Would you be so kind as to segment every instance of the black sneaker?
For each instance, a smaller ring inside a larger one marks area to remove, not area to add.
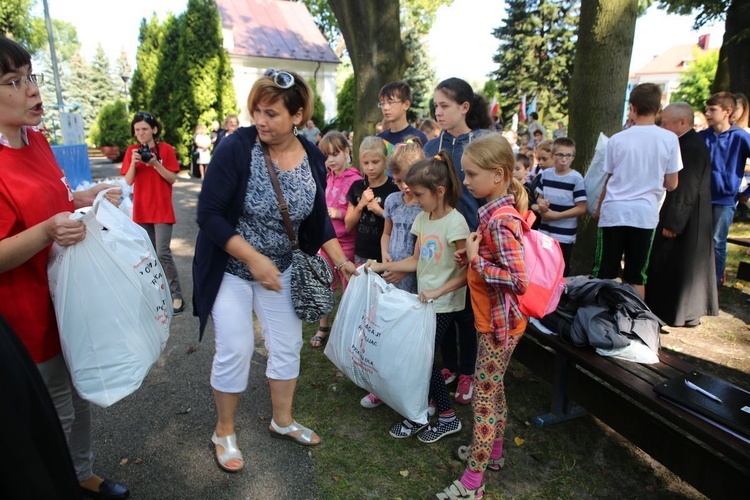
[[[401,422],[397,423],[390,428],[389,433],[392,437],[401,439],[410,437],[416,434],[420,431],[427,427],[427,424],[421,424],[405,419]]]
[[[428,443],[433,443],[441,439],[442,437],[459,432],[462,427],[460,420],[457,417],[455,420],[449,423],[438,421],[436,426],[427,428],[425,431],[420,433],[417,437],[421,442]]]

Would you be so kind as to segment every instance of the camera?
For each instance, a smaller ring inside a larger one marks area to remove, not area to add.
[[[152,159],[153,155],[148,145],[149,144],[143,143],[138,149],[137,151],[139,154],[143,163],[147,163]]]

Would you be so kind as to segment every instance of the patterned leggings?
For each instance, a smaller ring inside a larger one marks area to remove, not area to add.
[[[474,392],[472,402],[474,422],[470,457],[468,461],[468,468],[474,472],[484,472],[488,464],[494,441],[504,438],[507,416],[507,408],[504,387],[504,376],[513,352],[520,339],[522,334],[514,335],[509,335],[507,347],[497,341],[494,334],[477,333],[478,350],[474,383]]]
[[[441,373],[441,369],[435,361],[433,364],[429,390],[429,396],[434,402],[439,413],[450,411],[453,407],[450,396],[443,377]],[[442,340],[449,328],[453,328],[455,313],[436,313],[436,320],[435,351],[437,353],[440,347]]]

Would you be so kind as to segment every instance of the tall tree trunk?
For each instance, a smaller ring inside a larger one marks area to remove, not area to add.
[[[355,91],[354,128],[355,134],[354,153],[356,158],[359,143],[364,136],[372,134],[376,123],[383,118],[377,106],[377,98],[380,88],[387,83],[403,79],[407,64],[405,51],[400,31],[399,0],[380,0],[376,2],[369,0],[327,0],[335,15],[344,38],[353,65]]]
[[[727,11],[726,17],[724,42],[726,48],[729,71],[729,87],[732,92],[740,92],[750,96],[750,3],[746,0],[733,0]]]
[[[599,131],[609,136],[621,130],[629,65],[631,57],[638,6],[638,0],[582,0],[574,69],[571,84],[569,107],[569,134],[576,142],[576,159],[574,167],[584,175],[593,156]],[[592,268],[595,250],[596,222],[587,215],[579,220],[576,244],[572,262],[573,272],[577,274],[589,274]]]

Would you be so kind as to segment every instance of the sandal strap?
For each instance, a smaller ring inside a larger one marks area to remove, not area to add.
[[[211,441],[216,445],[222,446],[225,452],[217,456],[221,463],[225,463],[232,459],[238,459],[244,462],[242,454],[237,445],[236,433],[234,433],[224,437],[218,437],[214,431]]]
[[[314,432],[312,429],[306,427],[293,420],[292,424],[285,427],[281,427],[271,418],[271,426],[276,433],[280,435],[284,436],[293,432],[298,431],[302,431],[301,435],[294,438],[293,439],[297,441],[303,441],[308,443],[312,443],[312,436]]]
[[[483,484],[475,490],[468,490],[459,480],[455,480],[452,484],[443,491],[436,495],[439,500],[454,500],[469,499],[482,498],[485,488]]]
[[[330,333],[332,328],[331,326],[319,326],[318,329],[318,331],[325,333]]]

